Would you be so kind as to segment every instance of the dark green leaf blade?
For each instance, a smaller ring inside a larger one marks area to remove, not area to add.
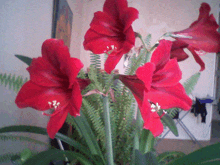
[[[135,165],[158,165],[157,159],[156,158],[153,152],[149,152],[145,154],[142,154],[139,150],[135,150]]]
[[[93,164],[86,158],[82,155],[82,154],[71,151],[64,151],[55,149],[51,149],[46,151],[41,152],[38,154],[30,158],[22,164],[25,165],[47,165],[53,160],[64,160],[64,162],[66,158],[64,157],[67,157],[69,161],[73,161],[71,160],[75,159],[79,160],[82,164],[91,165]]]
[[[154,150],[154,145],[155,139],[153,135],[149,130],[143,129],[142,128],[141,134],[139,148],[140,152],[144,154],[146,153]]]
[[[88,147],[89,145],[90,152],[94,155],[99,155],[102,159],[104,163],[104,160],[103,153],[102,153],[100,148],[98,144],[95,136],[85,116],[81,110],[80,114],[80,117],[73,118],[72,116],[72,120],[76,123],[76,125],[81,132],[81,133],[85,139],[87,143]]]
[[[27,64],[29,67],[32,61],[32,58],[21,55],[16,55],[18,54],[14,55],[23,62]]]
[[[46,129],[44,128],[34,126],[18,125],[16,126],[11,126],[0,128],[0,133],[18,132],[24,132],[40,134],[48,136]],[[56,138],[60,139],[60,140],[65,142],[77,149],[85,154],[89,157],[92,157],[92,155],[87,148],[78,142],[60,133],[57,133],[55,137]]]
[[[159,163],[165,160],[171,156],[177,157],[177,158],[185,156],[186,155],[182,152],[176,151],[168,151],[163,153],[162,153],[157,156],[158,163]]]
[[[220,143],[217,143],[206,147],[204,147],[189,154],[183,157],[173,161],[168,164],[169,165],[177,165],[175,164],[182,165],[191,164],[195,165],[202,164],[208,164],[212,162],[220,159]]]
[[[166,126],[170,127],[169,128],[175,136],[178,136],[178,131],[175,123],[171,117],[169,115],[165,114],[161,119],[163,123],[164,122],[166,125]]]

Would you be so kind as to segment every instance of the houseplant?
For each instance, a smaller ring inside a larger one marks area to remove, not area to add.
[[[131,25],[134,20],[138,18],[138,11],[133,8],[129,8],[126,1],[122,0],[115,1],[107,0],[104,5],[103,12],[96,12],[85,37],[84,45],[85,49],[97,53],[91,55],[91,66],[87,76],[82,69],[83,65],[79,59],[71,58],[67,48],[62,41],[53,39],[46,40],[42,46],[42,57],[31,59],[27,57],[17,55],[18,58],[29,65],[28,70],[30,74],[30,80],[23,85],[18,94],[15,102],[20,108],[31,107],[42,111],[52,108],[52,114],[45,113],[43,114],[51,117],[47,129],[28,126],[13,126],[0,129],[0,133],[13,132],[29,132],[43,134],[63,141],[74,147],[71,151],[62,151],[53,149],[31,156],[30,152],[26,151],[20,155],[24,164],[46,164],[51,160],[59,158],[67,161],[77,160],[84,164],[128,164],[142,164],[140,162],[161,163],[165,156],[159,155],[156,160],[154,149],[155,137],[159,136],[163,130],[162,122],[169,127],[174,134],[178,135],[172,116],[178,110],[172,108],[180,108],[185,110],[189,110],[192,104],[191,99],[187,96],[192,90],[199,76],[199,72],[193,76],[184,84],[185,90],[179,82],[181,78],[181,72],[177,61],[185,60],[188,56],[183,50],[185,48],[189,49],[201,67],[201,71],[205,69],[205,65],[197,53],[199,49],[208,52],[218,52],[220,35],[216,30],[218,26],[212,15],[209,16],[210,6],[204,2],[201,6],[199,18],[188,29],[178,32],[167,33],[162,37],[173,37],[175,41],[161,40],[151,47],[146,46],[150,41],[149,35],[144,43],[141,35],[134,32]],[[132,55],[126,71],[124,75],[114,73],[115,66],[123,55],[129,52],[135,43],[135,38],[141,39],[143,45],[136,54]],[[57,132],[63,124],[65,120],[75,128],[75,131],[68,137]],[[97,54],[106,53],[107,57],[105,64],[105,71],[101,71],[99,55]],[[19,88],[19,82],[17,78],[14,82],[9,77],[8,81]],[[206,162],[214,158],[218,158],[217,155],[213,157],[209,157],[202,161]],[[192,162],[201,163],[197,156],[197,160],[191,159]],[[7,76],[3,76],[2,81],[6,83]],[[183,156],[183,153],[173,153],[173,155]],[[183,163],[184,157],[173,162],[178,161]],[[140,110],[134,105],[136,101]],[[214,145],[212,149],[220,145]],[[184,159],[190,160],[190,157]],[[134,117],[135,112],[138,114]]]

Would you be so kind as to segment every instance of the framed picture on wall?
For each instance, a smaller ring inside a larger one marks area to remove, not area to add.
[[[72,26],[73,14],[71,10],[67,1],[68,0],[54,0],[53,9],[53,15],[52,32],[52,38],[63,39],[66,46],[70,47],[71,36]]]

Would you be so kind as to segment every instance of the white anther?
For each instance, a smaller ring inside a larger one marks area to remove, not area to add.
[[[54,100],[51,102],[48,101],[48,103],[51,109],[53,106],[56,111],[56,109],[60,104],[60,102],[58,102],[55,100]],[[51,107],[51,105],[52,105],[52,106]]]
[[[107,48],[108,49],[109,49],[108,45]]]
[[[114,45],[111,45],[111,48],[114,49]]]
[[[151,104],[151,111],[154,112],[161,110],[160,109],[160,107],[158,103],[157,102],[155,106],[155,104]]]

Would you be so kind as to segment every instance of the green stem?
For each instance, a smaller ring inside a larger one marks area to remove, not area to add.
[[[139,150],[139,144],[140,146],[139,141],[140,133],[140,129],[142,126],[142,122],[141,115],[139,109],[140,108],[135,109],[137,110],[137,115],[135,125],[136,129],[135,132],[134,143],[133,152],[132,161],[132,165],[136,164],[135,163],[135,154],[136,150]]]
[[[104,118],[105,125],[106,141],[106,149],[107,159],[108,165],[114,165],[113,155],[112,142],[111,126],[110,119],[110,113],[109,108],[108,97],[104,96],[103,96]]]

